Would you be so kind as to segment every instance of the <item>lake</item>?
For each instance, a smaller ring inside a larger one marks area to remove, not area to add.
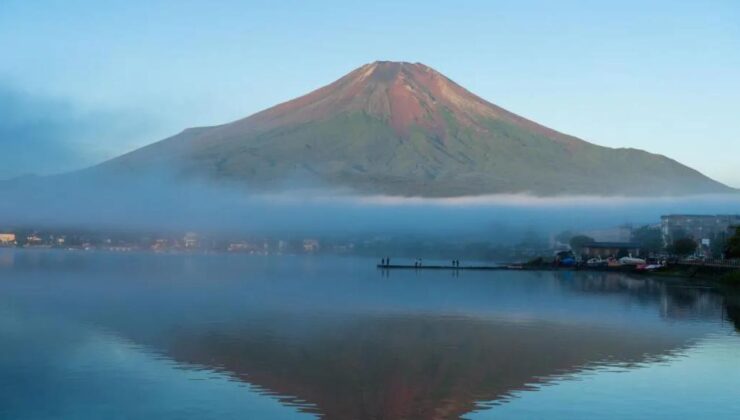
[[[121,419],[324,418],[335,419],[458,418],[478,419],[499,418],[738,418],[740,414],[740,293],[682,281],[612,273],[504,271],[500,272],[382,271],[375,268],[376,261],[362,258],[313,256],[169,255],[37,250],[0,249],[0,419]]]

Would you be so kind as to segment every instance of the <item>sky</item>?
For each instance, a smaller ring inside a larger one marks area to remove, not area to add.
[[[740,187],[740,2],[734,1],[454,1],[277,1],[32,1],[0,0],[0,179],[22,175],[56,173],[88,166],[192,127],[230,122],[325,85],[363,64],[377,60],[421,62],[431,66],[483,98],[551,128],[609,147],[634,147],[669,156],[731,186]]]

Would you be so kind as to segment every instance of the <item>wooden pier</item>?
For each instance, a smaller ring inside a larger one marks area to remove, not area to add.
[[[418,265],[410,264],[406,265],[390,264],[387,265],[378,263],[377,268],[381,269],[420,270],[433,270],[472,271],[486,271],[509,270],[522,270],[523,266],[516,266],[512,265],[506,266],[472,266],[434,265]]]

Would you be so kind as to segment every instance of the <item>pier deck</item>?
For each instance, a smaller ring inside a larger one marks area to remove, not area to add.
[[[391,264],[389,265],[377,264],[377,268],[382,269],[425,270],[456,270],[479,271],[509,270],[524,269],[520,266],[467,266],[437,265],[423,265],[417,266],[412,264],[406,265]]]

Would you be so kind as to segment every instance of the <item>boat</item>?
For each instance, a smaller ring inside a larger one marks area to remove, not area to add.
[[[612,257],[611,257],[607,259],[607,266],[610,267],[621,267],[623,264],[619,261]]]
[[[567,258],[564,258],[559,261],[559,265],[563,267],[572,267],[576,265],[576,261],[575,258],[569,257],[565,257]]]
[[[555,260],[557,265],[561,267],[574,267],[576,264],[576,260],[575,256],[572,251],[560,251],[555,253]]]
[[[630,256],[626,256],[628,257],[623,257],[619,259],[620,264],[623,265],[631,265],[635,266],[646,265],[646,260],[643,259]]]

